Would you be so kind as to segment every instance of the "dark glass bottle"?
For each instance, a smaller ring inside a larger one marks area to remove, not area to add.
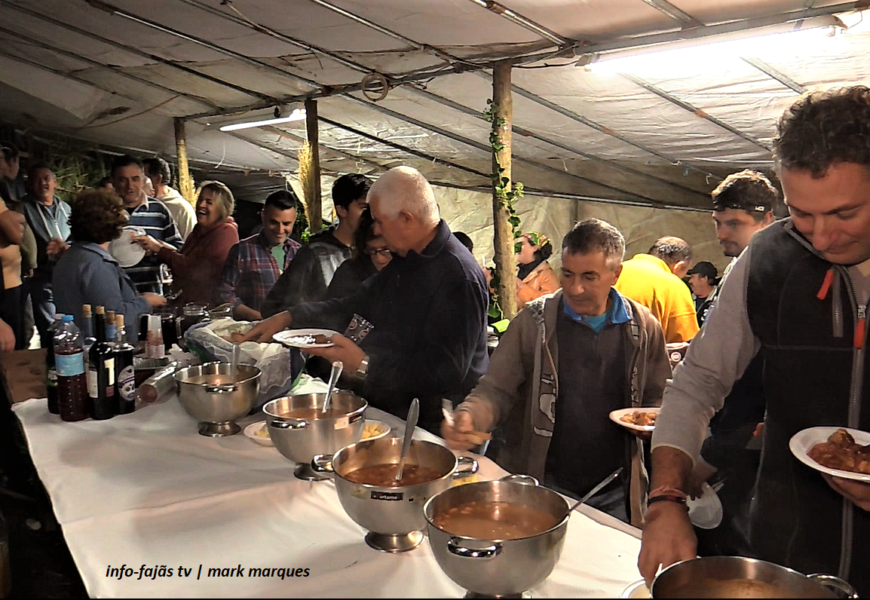
[[[55,362],[57,371],[57,382],[59,413],[62,420],[67,421],[79,421],[88,417],[88,408],[87,404],[88,396],[84,364],[83,337],[73,321],[73,315],[65,315],[58,326],[54,341]]]
[[[115,374],[115,384],[118,414],[127,414],[135,411],[135,400],[136,394],[134,364],[133,358],[134,347],[128,343],[123,314],[117,314],[115,318],[116,332],[114,348]]]
[[[105,420],[113,417],[116,412],[115,390],[114,343],[106,341],[106,324],[104,307],[96,306],[94,328],[96,340],[89,353],[88,377],[88,392],[92,405],[92,418],[96,420]]]
[[[54,337],[61,322],[63,314],[55,314],[54,322],[48,327],[48,347],[46,353],[46,392],[48,409],[51,414],[59,414],[57,379],[57,371],[55,362],[54,345]]]
[[[114,311],[106,311],[106,340],[114,343],[116,336],[116,315]]]

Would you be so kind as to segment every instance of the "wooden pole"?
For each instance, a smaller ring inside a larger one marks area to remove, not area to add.
[[[174,120],[174,127],[176,143],[177,167],[179,192],[190,204],[195,204],[196,200],[194,197],[194,184],[190,174],[188,160],[186,143],[185,122],[183,118],[176,117]]]
[[[514,240],[509,211],[505,204],[505,195],[511,191],[511,148],[512,128],[511,62],[506,60],[496,63],[493,72],[493,140],[501,149],[493,148],[492,164],[493,172],[492,185],[493,191],[494,243],[494,259],[498,283],[496,291],[504,317],[511,320],[517,313],[516,290],[516,264],[514,250]]]
[[[319,159],[319,137],[317,101],[313,99],[307,99],[305,102],[307,138],[311,152],[311,158],[312,198],[306,198],[310,222],[309,227],[312,234],[319,232],[322,226],[321,173]]]

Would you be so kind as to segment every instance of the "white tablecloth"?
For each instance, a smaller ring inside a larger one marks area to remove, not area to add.
[[[440,571],[427,541],[408,553],[386,554],[370,549],[363,540],[365,532],[344,513],[331,481],[307,482],[294,478],[294,465],[271,447],[259,446],[242,434],[216,439],[199,436],[196,424],[174,399],[105,421],[64,422],[47,412],[45,399],[35,399],[13,406],[25,431],[32,459],[53,503],[55,514],[89,594],[94,597],[282,597],[461,597],[465,592]],[[562,558],[550,578],[531,592],[534,597],[617,597],[628,583],[637,579],[638,532],[601,513],[585,507],[571,517]],[[480,458],[482,479],[498,478],[505,472],[486,458]],[[404,429],[402,420],[371,408],[367,416],[388,422],[398,433]],[[210,568],[229,569],[242,567],[244,577],[207,577]],[[285,576],[248,577],[249,568],[285,569]],[[111,568],[131,568],[123,578],[108,575]],[[418,429],[414,437],[439,441],[435,436]],[[286,576],[295,569],[308,569],[308,577]],[[262,417],[249,417],[239,422],[243,426]]]

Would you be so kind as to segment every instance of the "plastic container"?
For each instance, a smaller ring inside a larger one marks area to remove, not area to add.
[[[58,326],[54,339],[55,364],[57,371],[57,383],[58,403],[61,419],[65,421],[78,421],[89,417],[87,384],[85,371],[83,335],[73,321],[73,315],[65,315]]]

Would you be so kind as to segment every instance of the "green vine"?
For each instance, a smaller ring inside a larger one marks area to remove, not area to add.
[[[504,145],[501,140],[500,132],[506,123],[506,118],[497,115],[499,106],[491,99],[487,99],[487,107],[483,113],[484,119],[492,125],[489,137],[490,145],[493,151],[493,155],[496,168],[491,175],[494,193],[499,200],[500,205],[507,210],[509,223],[515,240],[521,236],[521,220],[515,208],[515,201],[524,196],[524,185],[520,182],[515,182],[509,190],[511,183],[510,179],[504,176],[505,169],[498,161],[497,153],[504,149]],[[492,278],[491,287],[494,291],[488,314],[492,319],[502,319],[504,315],[498,297],[499,277],[495,269],[491,269]],[[518,251],[515,243],[515,252]]]

